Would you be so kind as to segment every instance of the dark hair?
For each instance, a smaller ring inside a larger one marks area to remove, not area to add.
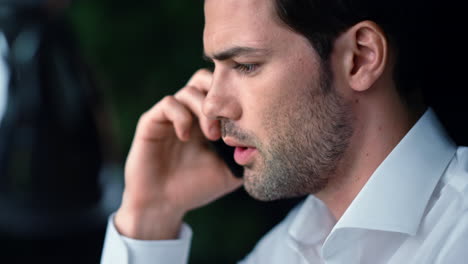
[[[424,0],[303,0],[275,0],[276,12],[281,21],[293,30],[306,37],[310,41],[326,66],[333,47],[333,43],[340,34],[361,21],[370,20],[379,25],[383,30],[391,46],[396,52],[396,62],[394,74],[394,80],[400,95],[409,105],[414,101],[412,93],[420,87],[424,72],[426,47],[420,45],[423,38],[428,35],[424,30],[429,26],[421,27],[422,23],[427,23],[430,13],[429,8],[423,9]]]

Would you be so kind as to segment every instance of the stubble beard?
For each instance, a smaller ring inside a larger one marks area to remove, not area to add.
[[[259,155],[254,163],[245,167],[244,184],[246,191],[254,198],[265,201],[296,197],[319,192],[325,188],[336,169],[338,164],[346,150],[353,132],[350,120],[350,111],[344,99],[338,95],[331,85],[331,79],[329,74],[322,72],[320,80],[313,83],[314,87],[310,87],[293,99],[298,103],[280,108],[269,109],[263,118],[263,123],[270,136],[267,144],[256,138],[253,134],[240,131],[229,121],[223,122],[223,132],[257,147]]]
[[[298,108],[294,116],[284,116],[288,121],[278,121],[278,125],[284,124],[283,128],[273,135],[271,142],[265,155],[264,162],[259,163],[259,169],[247,171],[252,175],[246,175],[245,187],[250,195],[260,200],[268,201],[301,196],[309,194],[314,194],[324,189],[335,172],[340,161],[347,148],[352,132],[347,113],[341,104],[339,96],[331,93],[322,97],[320,102],[306,104],[302,110]]]

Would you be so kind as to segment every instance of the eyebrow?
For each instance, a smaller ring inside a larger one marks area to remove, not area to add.
[[[265,49],[254,48],[250,47],[245,47],[237,46],[228,49],[224,51],[217,53],[213,55],[213,59],[204,52],[203,57],[203,59],[211,63],[214,59],[219,61],[223,61],[234,57],[245,55],[261,55],[269,53],[269,50]]]

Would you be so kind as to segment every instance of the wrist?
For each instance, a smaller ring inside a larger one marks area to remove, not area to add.
[[[147,208],[138,208],[122,205],[117,212],[114,219],[114,223],[116,228],[120,234],[130,238],[142,240],[170,240],[177,239],[181,228],[183,216],[184,214],[175,210],[171,209],[167,206]]]

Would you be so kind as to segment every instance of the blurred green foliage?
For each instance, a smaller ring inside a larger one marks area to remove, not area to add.
[[[165,95],[172,93],[182,87],[194,71],[205,64],[201,59],[202,50],[203,8],[201,1],[142,1],[80,0],[75,2],[70,11],[70,16],[83,51],[88,61],[92,66],[98,78],[99,86],[103,89],[108,100],[113,106],[113,115],[118,131],[119,142],[124,150],[128,149],[132,140],[134,128],[139,116]]]
[[[180,0],[164,1],[80,0],[76,0],[69,12],[70,18],[85,58],[96,75],[98,86],[103,92],[105,101],[110,106],[113,128],[117,136],[117,144],[122,148],[118,158],[123,162],[130,146],[136,124],[139,116],[165,95],[173,93],[182,87],[195,70],[206,65],[202,59],[203,1],[184,1]],[[186,219],[194,231],[190,263],[234,263],[244,257],[253,247],[259,238],[280,220],[297,200],[292,200],[270,203],[260,203],[247,196],[243,190],[240,190],[208,206],[190,213]]]

